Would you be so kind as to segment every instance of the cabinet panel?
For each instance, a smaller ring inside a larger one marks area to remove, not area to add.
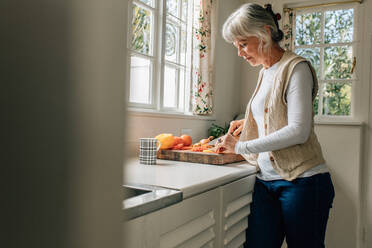
[[[234,248],[241,248],[245,241],[245,231],[248,226],[248,216],[250,212],[249,204],[251,203],[253,187],[255,180],[255,175],[249,176],[209,191],[200,194],[168,207],[132,220],[126,223],[127,231],[126,233],[125,248],[171,248],[175,247],[180,248],[221,248],[225,247]]]
[[[215,238],[215,236],[213,228],[215,224],[214,214],[212,211],[203,216],[198,216],[190,222],[183,224],[177,228],[162,235],[160,239],[160,248],[185,247],[200,247]]]
[[[252,175],[245,178],[241,179],[229,184],[220,187],[221,191],[220,193],[221,195],[221,212],[220,227],[221,225],[220,234],[219,247],[227,247],[236,248],[240,247],[244,244],[245,240],[245,232],[248,226],[248,216],[250,212],[250,207],[249,205],[252,201],[252,193],[255,180],[255,175]]]
[[[225,221],[225,225],[223,227],[225,231],[227,230],[244,218],[248,217],[248,216],[250,212],[250,207],[251,206],[247,205],[243,207],[237,210],[237,211],[230,215],[228,215]]]
[[[219,195],[218,189],[216,189],[191,198],[162,210],[160,210],[160,232],[159,247],[163,248],[184,247],[196,248],[201,247],[209,247],[207,246],[216,247],[216,234],[218,233],[216,220],[219,215],[218,199]]]
[[[224,214],[225,217],[228,217],[232,215],[246,206],[252,201],[252,194],[250,193],[247,194],[242,196],[235,200],[231,202],[227,202],[226,210]]]
[[[228,243],[225,247],[230,248],[238,248],[243,247],[243,245],[245,241],[245,232],[241,232],[240,234],[235,237],[232,241]]]
[[[159,238],[159,231],[155,228],[159,220],[159,212],[157,211],[134,219],[126,222],[124,222],[124,233],[123,238],[124,248],[158,248]]]
[[[225,204],[235,200],[240,197],[249,193],[253,191],[256,176],[253,175],[246,177],[228,184],[221,187],[222,193],[222,198],[223,204]]]
[[[199,232],[200,231],[193,231],[193,235],[186,241],[182,244],[176,247],[183,248],[187,248],[202,247],[207,244],[214,240],[215,236],[214,229],[213,231],[213,226],[211,226],[206,229]],[[203,220],[199,220],[197,221],[201,221]]]
[[[212,241],[209,242],[205,245],[200,248],[214,248],[213,244],[215,243]]]

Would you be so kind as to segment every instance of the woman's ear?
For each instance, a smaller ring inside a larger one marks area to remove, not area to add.
[[[264,28],[265,30],[269,35],[271,38],[271,29],[269,25],[265,25]]]

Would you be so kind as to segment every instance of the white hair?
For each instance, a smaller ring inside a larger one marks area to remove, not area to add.
[[[273,43],[279,43],[283,37],[283,33],[277,26],[274,19],[272,9],[268,10],[260,5],[252,3],[248,3],[241,6],[241,7],[231,14],[225,22],[223,26],[222,34],[224,39],[228,42],[232,43],[236,40],[243,40],[248,37],[253,36],[257,37],[260,41],[259,49],[262,51],[263,48],[266,51],[269,46]],[[271,31],[271,36],[267,32],[264,27],[268,25]],[[266,46],[262,46],[264,40]]]

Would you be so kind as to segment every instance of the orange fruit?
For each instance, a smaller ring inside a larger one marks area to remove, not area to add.
[[[175,146],[179,144],[184,144],[184,140],[180,137],[175,136],[174,139],[173,147],[174,146]]]
[[[182,138],[183,142],[184,145],[187,146],[191,145],[192,143],[192,138],[188,135],[183,135],[179,138]]]
[[[161,142],[161,146],[160,149],[168,149],[172,147],[174,143],[174,138],[173,134],[165,133],[161,134],[160,134],[155,137],[157,139]]]

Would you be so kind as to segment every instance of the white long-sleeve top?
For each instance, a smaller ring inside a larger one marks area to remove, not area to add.
[[[259,153],[257,162],[261,171],[256,176],[264,180],[272,180],[283,179],[274,169],[269,158],[269,151],[277,150],[306,142],[310,134],[312,122],[312,93],[313,81],[312,74],[308,65],[306,62],[301,62],[294,68],[287,90],[286,95],[288,110],[288,125],[272,133],[265,135],[264,124],[264,101],[266,96],[272,85],[274,75],[277,68],[277,63],[269,68],[264,70],[261,85],[251,104],[251,109],[253,117],[257,123],[259,138],[248,141],[238,141],[235,147],[235,153],[240,154]],[[308,177],[320,173],[328,172],[327,164],[321,164],[302,173],[299,177]]]

